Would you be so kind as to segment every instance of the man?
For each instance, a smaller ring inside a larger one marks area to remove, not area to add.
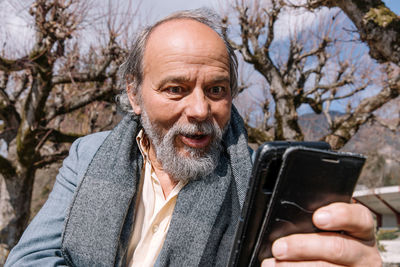
[[[238,217],[242,206],[247,182],[251,172],[251,164],[243,122],[232,105],[232,97],[237,94],[236,76],[237,72],[236,59],[232,49],[218,32],[217,18],[209,11],[202,9],[176,13],[143,31],[134,44],[131,55],[121,69],[126,85],[126,95],[134,115],[127,115],[113,131],[95,134],[78,140],[72,145],[69,156],[64,162],[48,200],[10,255],[5,266],[55,266],[59,265],[88,266],[225,266],[228,258]],[[381,264],[374,240],[372,217],[365,207],[351,204],[336,203],[316,211],[313,218],[316,226],[329,232],[314,234],[293,235],[276,241],[273,247],[274,258],[264,260],[263,266],[375,266]],[[120,100],[127,103],[124,94]]]

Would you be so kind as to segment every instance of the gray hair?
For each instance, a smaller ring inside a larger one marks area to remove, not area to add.
[[[199,9],[180,11],[172,14],[159,21],[152,25],[145,28],[136,36],[130,53],[126,61],[119,67],[119,74],[122,88],[124,88],[116,98],[117,102],[123,111],[128,112],[132,112],[132,108],[130,104],[126,90],[125,91],[126,84],[131,84],[133,92],[132,93],[137,94],[140,90],[143,78],[143,58],[146,43],[152,31],[158,26],[168,21],[180,19],[188,19],[195,20],[206,25],[212,29],[221,37],[225,44],[228,53],[230,72],[230,85],[232,97],[236,96],[238,92],[237,79],[238,74],[237,67],[238,65],[237,58],[232,47],[224,34],[225,29],[221,23],[221,18],[213,11],[207,8],[199,8]]]

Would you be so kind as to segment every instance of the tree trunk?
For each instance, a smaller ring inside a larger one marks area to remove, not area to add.
[[[275,102],[275,113],[274,115],[276,120],[275,133],[275,140],[295,140],[300,141],[304,139],[304,137],[298,123],[298,116],[296,108],[293,100],[294,96],[287,86],[283,83],[282,78],[279,73],[274,67],[268,70],[258,69],[266,78],[270,84],[270,90],[273,98]]]
[[[377,94],[373,96],[364,99],[360,103],[350,116],[345,116],[341,118],[336,118],[334,124],[336,125],[332,132],[326,136],[322,138],[322,140],[328,142],[332,148],[337,150],[343,147],[357,132],[359,128],[367,122],[370,118],[374,116],[373,112],[379,109],[385,104],[391,100],[397,98],[400,94],[400,80],[393,80],[388,86],[384,88]]]
[[[29,220],[30,214],[30,208],[33,185],[34,177],[34,173],[33,168],[22,168],[16,177],[10,179],[6,179],[0,174],[0,266],[3,266],[8,255],[13,246],[17,243],[23,232]]]
[[[289,100],[287,95],[283,95],[275,98],[275,114],[274,114],[276,121],[275,140],[295,140],[300,141],[304,139],[302,132],[298,124],[298,117],[296,109],[293,104],[293,101]]]

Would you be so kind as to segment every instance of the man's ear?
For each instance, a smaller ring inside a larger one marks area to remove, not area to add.
[[[142,114],[141,113],[141,109],[139,103],[138,104],[139,97],[137,94],[137,93],[138,92],[134,93],[135,89],[133,83],[128,84],[127,82],[126,87],[126,89],[129,101],[135,114],[138,115]]]

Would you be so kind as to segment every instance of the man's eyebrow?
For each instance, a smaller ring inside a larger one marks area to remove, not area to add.
[[[165,84],[170,83],[179,83],[177,84],[183,83],[187,83],[191,81],[189,77],[183,76],[178,76],[172,75],[164,78],[158,83],[158,88],[160,88],[164,86]],[[209,84],[226,83],[230,83],[230,79],[229,76],[217,76],[206,82]]]
[[[213,77],[209,83],[230,83],[230,79],[229,76],[216,76],[218,77]]]
[[[173,76],[168,76],[164,78],[158,83],[158,87],[160,88],[166,84],[169,83],[185,83],[190,82],[190,78],[189,77],[181,76],[175,76],[171,75]]]

